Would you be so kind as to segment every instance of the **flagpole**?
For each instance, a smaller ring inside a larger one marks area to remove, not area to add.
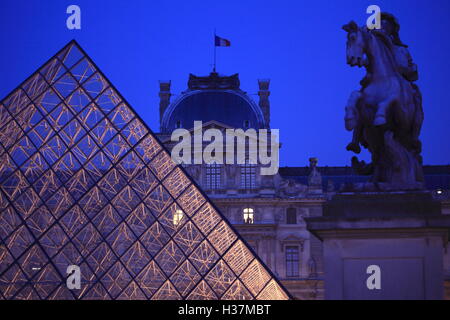
[[[214,27],[214,60],[213,71],[215,74],[216,70],[216,42],[215,44],[216,36],[216,30]]]

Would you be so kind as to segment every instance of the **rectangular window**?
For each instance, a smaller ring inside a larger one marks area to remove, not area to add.
[[[207,164],[206,167],[206,188],[209,190],[213,190],[220,189],[221,187],[221,166],[217,164],[213,163],[215,164]]]
[[[299,277],[299,247],[297,246],[288,246],[285,251],[286,253],[286,276],[289,277]]]
[[[286,212],[286,223],[289,224],[297,224],[297,213],[296,208],[288,208]]]
[[[244,189],[255,189],[256,187],[256,165],[252,164],[243,164],[245,165],[241,165],[241,188]]]

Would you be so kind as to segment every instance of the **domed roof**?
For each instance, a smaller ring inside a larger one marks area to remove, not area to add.
[[[190,129],[194,127],[194,121],[201,121],[204,123],[211,121],[216,121],[224,124],[232,128],[241,128],[245,129],[252,128],[256,129],[265,128],[265,124],[264,117],[260,108],[249,96],[239,89],[239,81],[237,75],[229,77],[222,77],[213,73],[207,77],[197,77],[190,74],[189,85],[189,90],[185,92],[166,109],[163,116],[161,124],[162,132],[169,133],[178,128]]]

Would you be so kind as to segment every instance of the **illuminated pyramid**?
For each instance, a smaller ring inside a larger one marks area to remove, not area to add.
[[[0,103],[0,299],[286,299],[290,297],[224,218],[164,149],[150,130],[78,45],[73,40]],[[78,265],[81,270],[81,289],[69,290],[66,283],[68,265]]]

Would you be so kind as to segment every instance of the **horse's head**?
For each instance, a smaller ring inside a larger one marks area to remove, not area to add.
[[[343,30],[344,30],[348,33],[347,42],[347,62],[351,67],[356,66],[360,67],[367,66],[368,62],[367,57],[365,53],[365,41],[363,32],[353,20],[351,22],[343,26]]]

